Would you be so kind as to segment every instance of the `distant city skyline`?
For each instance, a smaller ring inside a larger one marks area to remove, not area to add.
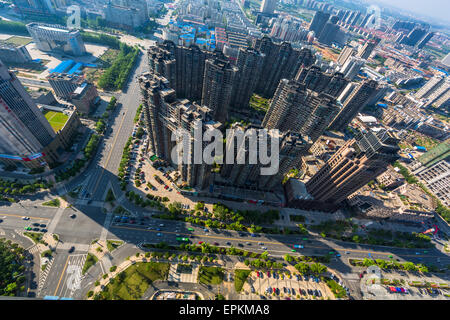
[[[443,20],[450,24],[450,20],[448,14],[450,11],[450,1],[446,0],[430,0],[426,1],[420,0],[395,0],[395,2],[391,0],[377,0],[372,2],[383,4],[383,3],[392,7],[398,8],[415,13],[419,15],[425,15]]]

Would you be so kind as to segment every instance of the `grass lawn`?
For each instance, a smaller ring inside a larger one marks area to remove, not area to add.
[[[59,207],[60,205],[60,200],[58,199],[55,199],[42,203],[42,205],[55,207]]]
[[[235,272],[235,289],[238,293],[241,291],[244,284],[251,272],[251,270],[236,269]]]
[[[30,232],[24,232],[24,235],[32,239],[35,243],[39,243],[42,239],[43,235],[42,233]]]
[[[148,288],[150,283],[156,280],[162,279],[162,280],[167,278],[170,265],[167,263],[145,262],[142,262],[132,265],[124,271],[118,274],[105,288],[100,297],[106,300],[139,300]]]
[[[82,270],[82,274],[84,275],[90,267],[94,265],[98,260],[98,258],[94,255],[90,253],[88,253],[85,263]]]
[[[7,43],[19,46],[22,45],[26,45],[32,42],[32,39],[30,38],[15,36],[14,36],[4,41]]]
[[[122,242],[124,241],[119,241],[107,240],[107,247],[109,252],[111,252],[124,243]]]
[[[63,113],[59,112],[51,111],[47,111],[44,115],[49,122],[55,132],[61,130],[67,121],[68,120],[68,116]]]
[[[210,267],[202,266],[199,271],[199,275],[198,279],[200,283],[216,285],[222,283],[224,275],[224,271],[222,268],[216,267]]]

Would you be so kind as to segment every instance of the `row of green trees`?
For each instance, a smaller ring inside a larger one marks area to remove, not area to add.
[[[373,266],[377,266],[385,270],[390,270],[388,269],[397,270],[403,270],[411,272],[417,272],[425,273],[439,270],[435,266],[420,264],[415,264],[411,262],[407,262],[401,263],[390,260],[377,259],[375,260],[366,258],[363,260],[351,259],[350,261],[351,265],[368,267]]]
[[[8,21],[1,19],[0,20],[0,33],[13,34],[28,36],[29,36],[29,34],[25,24],[20,22]]]
[[[94,43],[107,46],[114,49],[120,49],[120,45],[121,43],[119,39],[117,37],[108,35],[103,33],[98,33],[86,32],[82,31],[81,34],[83,41],[91,43]]]
[[[327,267],[320,263],[315,263],[309,264],[302,262],[301,262],[294,265],[298,272],[304,275],[312,274],[317,275],[323,274],[323,273],[327,272]]]
[[[54,185],[45,181],[38,181],[31,183],[24,183],[0,179],[0,194],[20,195],[25,194],[30,194],[43,189],[50,189]]]
[[[236,221],[249,224],[273,224],[273,222],[279,219],[279,212],[276,210],[270,210],[263,212],[256,210],[240,210],[234,211],[229,208],[223,204],[219,203],[213,204],[213,212],[216,218],[222,221],[228,222],[232,221]]]
[[[112,90],[118,90],[122,89],[125,84],[138,56],[140,52],[138,47],[133,48],[125,44],[120,43],[120,51],[118,55],[114,60],[109,68],[99,77],[98,86],[103,89]]]
[[[63,171],[58,172],[55,177],[56,182],[58,182],[66,180],[73,176],[77,175],[84,166],[88,160],[92,158],[97,148],[100,138],[101,137],[95,134],[92,134],[84,150],[84,159],[76,159],[71,167],[67,168]]]

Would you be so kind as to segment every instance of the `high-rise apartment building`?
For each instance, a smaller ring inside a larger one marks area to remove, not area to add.
[[[231,104],[234,108],[239,109],[245,108],[248,106],[250,99],[256,88],[262,69],[264,57],[260,52],[251,48],[244,49],[242,47],[239,51],[238,57],[236,65],[238,69],[233,87],[232,100]]]
[[[359,50],[356,56],[362,59],[368,59],[375,48],[379,43],[380,41],[380,39],[376,38],[375,39],[371,39],[366,41],[366,42]]]
[[[41,152],[43,148],[50,144],[55,137],[55,133],[51,126],[43,114],[38,108],[15,75],[7,69],[5,65],[0,61],[0,154],[0,159],[20,160],[35,155]],[[30,159],[24,161],[30,161],[34,159]]]
[[[450,79],[446,76],[436,76],[431,79],[420,89],[419,89],[415,95],[416,98],[421,99],[425,102],[424,106],[433,106],[439,108],[447,108],[450,104]]]
[[[365,80],[352,92],[343,105],[343,107],[335,118],[330,125],[330,130],[339,131],[343,131],[357,114],[360,112],[371,98],[377,91],[378,85],[376,81],[372,80]]]
[[[422,99],[427,98],[431,95],[430,94],[437,90],[445,81],[445,77],[443,76],[435,76],[432,78],[416,92],[415,97],[418,99]]]
[[[30,23],[26,25],[28,31],[39,50],[47,52],[50,51],[57,51],[66,53],[75,56],[85,55],[86,50],[79,30],[70,30],[64,26],[39,23]]]
[[[430,32],[426,34],[416,45],[418,49],[422,49],[433,37],[434,36],[434,32]]]
[[[229,108],[231,103],[233,84],[238,69],[234,67],[226,60],[219,59],[206,59],[201,104],[210,108],[214,120],[221,122],[225,122],[227,118]]]
[[[122,28],[137,28],[142,26],[146,24],[149,20],[147,1],[131,0],[124,0],[122,1],[113,1],[106,4],[103,9],[106,21],[112,25]]]
[[[293,168],[297,166],[301,161],[301,157],[307,154],[307,150],[312,145],[307,141],[298,133],[288,131],[277,135],[279,146],[279,165],[277,173],[272,175],[260,175],[262,166],[261,163],[251,164],[249,160],[251,156],[249,144],[251,140],[247,137],[241,141],[236,140],[236,131],[233,131],[234,134],[228,137],[225,152],[227,154],[232,152],[234,156],[234,164],[223,164],[221,171],[221,176],[226,179],[227,183],[233,186],[271,191],[275,190],[281,183],[285,175]],[[243,133],[253,129],[262,129],[254,126],[243,127],[241,124],[236,123],[232,125],[232,129],[239,130]],[[268,132],[268,140],[269,145],[266,149],[270,151],[271,138],[275,133]],[[238,163],[238,159],[242,159],[244,163]],[[255,130],[255,138],[257,134]]]
[[[304,84],[306,88],[315,91],[319,93],[324,93],[330,95],[334,97],[338,97],[347,85],[349,82],[342,73],[336,72],[332,74],[323,72],[318,66],[314,65],[308,68],[306,67],[300,69],[296,75],[295,78],[296,81]]]
[[[348,196],[362,187],[382,173],[387,169],[388,165],[396,161],[399,157],[397,153],[399,151],[398,142],[388,131],[382,130],[377,132],[369,131],[358,133],[355,138],[350,140],[336,152],[314,176],[306,183],[306,187],[309,194],[313,196],[315,201],[327,202],[337,204],[345,200]]]
[[[306,85],[293,80],[282,79],[272,100],[262,124],[266,129],[277,129],[283,132],[289,131],[298,132],[304,137],[309,137],[313,143],[320,137],[333,119],[340,110],[335,98],[325,93],[320,93],[307,89]]]
[[[149,137],[149,152],[154,154],[158,157],[172,163],[172,153],[175,149],[177,141],[172,141],[172,134],[179,129],[183,129],[190,135],[186,147],[187,156],[191,161],[194,156],[193,151],[193,145],[195,141],[194,128],[197,124],[197,121],[201,121],[202,127],[200,128],[203,132],[210,128],[218,128],[221,123],[211,121],[210,109],[204,106],[200,106],[185,99],[177,99],[175,90],[170,87],[168,82],[165,78],[149,73],[145,73],[138,78],[142,96],[144,117]],[[202,189],[208,186],[210,177],[211,166],[205,163],[197,164],[192,161],[185,163],[173,164],[179,169],[182,179],[192,187]],[[182,154],[178,154],[181,160]]]
[[[261,2],[260,11],[262,13],[264,13],[273,14],[277,6],[278,0],[264,0]]]
[[[172,41],[166,41],[162,44],[159,44],[148,49],[148,59],[150,72],[161,76],[168,80],[170,87],[174,89],[178,98],[186,98],[193,101],[198,101],[202,98],[204,73],[205,69],[205,60],[216,57],[222,58],[223,54],[219,52],[212,53],[207,51],[201,50],[198,46],[194,45],[188,47],[176,46]]]
[[[427,30],[420,27],[415,27],[404,39],[402,42],[402,43],[410,46],[414,46],[427,34]]]
[[[356,77],[361,69],[365,64],[366,60],[361,58],[355,57],[350,57],[346,62],[339,70],[347,79],[352,80]]]
[[[317,40],[321,43],[328,45],[332,45],[330,44],[335,41],[340,29],[339,25],[337,25],[337,23],[339,19],[337,16],[332,16],[325,24],[325,25],[322,30],[318,35]]]
[[[298,50],[293,49],[289,43],[285,42],[278,44],[273,43],[269,37],[264,36],[264,37],[253,42],[253,48],[265,55],[261,74],[255,92],[267,98],[272,97],[281,79],[293,79],[299,68],[303,66],[308,67],[312,65],[315,61],[315,57],[309,49],[305,48]]]
[[[342,50],[337,60],[337,64],[340,66],[344,65],[348,59],[356,54],[356,52],[354,48],[349,46],[345,46]]]
[[[309,30],[314,32],[317,38],[321,33],[322,31],[330,17],[330,15],[331,14],[320,11],[316,11],[316,12],[310,25]]]
[[[450,206],[450,157],[445,158],[447,159],[441,160],[429,167],[417,173],[417,176],[426,183],[432,193],[433,192],[446,206]]]

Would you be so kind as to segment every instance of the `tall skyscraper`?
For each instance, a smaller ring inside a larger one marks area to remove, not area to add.
[[[231,105],[238,109],[244,108],[248,106],[251,97],[254,92],[260,76],[262,69],[264,57],[260,52],[251,48],[240,48],[236,65],[238,68],[233,86],[232,101]]]
[[[366,60],[361,58],[355,57],[350,57],[346,62],[339,70],[347,79],[352,80],[353,80],[356,75],[358,75],[359,72],[366,62]]]
[[[263,0],[260,7],[260,12],[264,13],[273,14],[277,6],[278,0]]]
[[[52,142],[56,135],[51,126],[43,114],[38,108],[15,75],[0,61],[0,151],[1,155],[0,159],[11,159],[20,160],[20,157],[27,157],[42,151],[42,149]]]
[[[318,38],[330,17],[330,15],[331,14],[320,11],[316,11],[316,13],[315,13],[312,21],[309,28],[310,31],[314,31],[317,38]]]
[[[324,93],[318,93],[306,88],[306,85],[293,80],[282,79],[272,100],[262,124],[266,129],[277,129],[284,132],[289,131],[298,132],[304,137],[309,137],[313,143],[320,137],[340,109],[334,97]]]
[[[427,34],[427,30],[420,27],[415,27],[407,36],[402,42],[402,43],[410,46],[414,46]]]
[[[273,95],[281,79],[292,79],[302,65],[308,67],[314,63],[316,58],[310,50],[306,48],[299,50],[294,50],[289,43],[285,42],[278,44],[273,43],[269,37],[264,36],[264,37],[253,42],[253,48],[265,55],[261,74],[255,92],[267,98],[271,98]]]
[[[329,20],[325,25],[320,33],[317,38],[319,42],[324,44],[329,45],[334,41],[335,41],[340,28],[337,24],[337,23],[339,19],[337,16],[332,16]]]
[[[362,110],[372,96],[376,93],[377,89],[377,82],[373,80],[366,80],[361,83],[358,88],[355,89],[347,99],[344,104],[343,107],[335,118],[330,125],[330,130],[339,131],[343,131],[357,114],[361,110]]]
[[[419,99],[427,98],[442,85],[445,81],[445,77],[443,76],[435,76],[432,78],[416,92],[415,97]]]
[[[337,60],[338,65],[342,66],[342,64],[343,66],[348,59],[348,58],[355,55],[356,53],[355,49],[352,47],[346,45],[342,50]]]
[[[203,132],[212,126],[217,129],[221,124],[211,120],[210,109],[204,106],[200,106],[185,99],[177,99],[175,91],[169,86],[169,82],[164,78],[150,73],[145,73],[138,78],[143,99],[144,113],[144,117],[149,137],[149,152],[154,154],[160,158],[172,163],[172,153],[178,141],[172,141],[172,135],[176,130],[181,128],[186,130],[190,136],[186,146],[187,157],[192,160],[193,156],[193,143],[195,142],[194,127],[197,125],[196,120],[201,121],[202,127],[200,128]],[[183,181],[192,187],[202,189],[208,186],[210,177],[211,166],[205,163],[195,164],[193,160],[187,163],[173,164],[178,167]],[[207,143],[202,141],[202,144]]]
[[[360,132],[355,138],[350,140],[336,152],[314,176],[306,183],[306,187],[309,194],[313,196],[315,201],[327,202],[338,204],[343,201],[350,195],[368,183],[386,170],[388,165],[396,161],[399,157],[397,153],[399,151],[398,142],[388,131],[381,130],[376,133],[372,131]]]
[[[205,69],[201,104],[206,106],[211,109],[213,119],[220,122],[225,122],[227,118],[229,108],[231,103],[233,83],[237,72],[237,68],[231,66],[231,65],[227,60],[217,59],[208,59],[205,63]]]
[[[188,47],[176,46],[172,41],[165,41],[164,43],[151,47],[148,51],[148,59],[150,72],[161,76],[168,80],[170,87],[174,89],[178,98],[186,98],[193,101],[198,101],[202,98],[204,73],[205,69],[205,61],[210,58],[219,57],[223,57],[222,52],[209,52],[201,50],[198,46],[194,45]]]
[[[434,32],[428,32],[416,45],[418,49],[422,49],[428,42],[428,41],[432,39],[434,35]]]
[[[308,68],[304,67],[299,70],[295,78],[296,81],[305,85],[307,89],[309,89],[319,93],[324,93],[330,95],[334,97],[338,97],[347,85],[349,81],[345,79],[343,74],[339,72],[336,72],[332,74],[323,72],[318,66],[314,65]]]
[[[262,190],[272,191],[281,185],[282,180],[289,170],[297,166],[301,162],[301,157],[307,154],[307,151],[311,145],[310,142],[304,140],[300,134],[288,131],[278,135],[279,143],[279,165],[278,172],[273,175],[261,175],[260,170],[262,166],[260,163],[254,164],[249,163],[250,154],[249,139],[244,139],[239,145],[234,135],[227,137],[227,141],[225,153],[233,152],[235,159],[234,164],[223,164],[221,171],[221,176],[226,179],[227,183],[233,186],[249,188],[256,188]],[[237,130],[243,130],[260,129],[259,127],[251,126],[244,127],[240,124],[236,123],[232,125],[232,129]],[[246,161],[242,164],[238,164],[236,160],[240,158]],[[268,136],[268,150],[270,150],[271,139]]]
[[[365,44],[361,47],[356,56],[362,59],[368,59],[376,46],[377,46],[380,41],[380,39],[376,38],[374,39],[367,40]]]

